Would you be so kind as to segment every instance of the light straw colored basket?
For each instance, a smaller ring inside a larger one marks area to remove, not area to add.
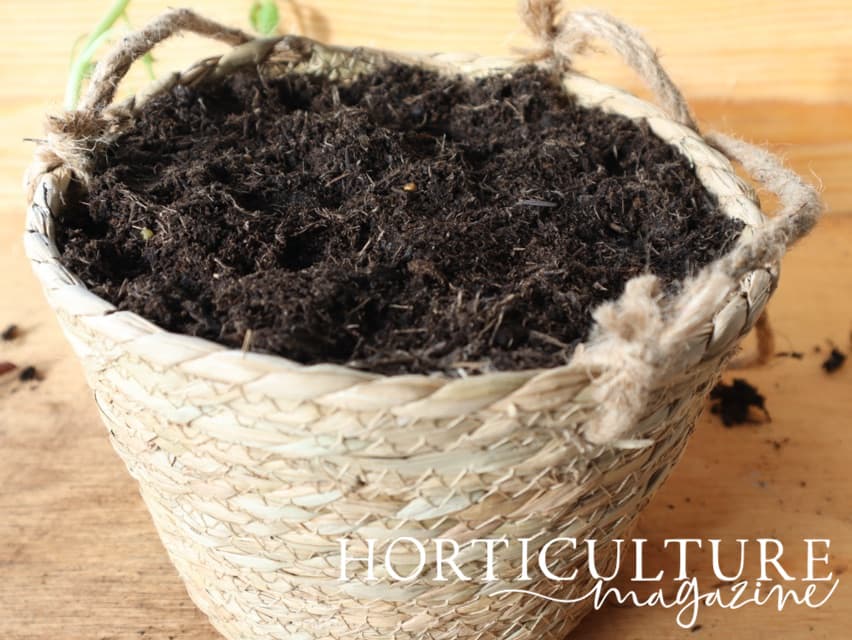
[[[560,572],[582,569],[573,586],[546,580],[531,567],[531,582],[482,582],[484,553],[465,553],[458,565],[474,580],[437,582],[426,576],[405,584],[387,579],[378,561],[378,582],[367,582],[363,568],[349,567],[356,579],[339,581],[340,537],[348,538],[352,555],[366,554],[365,539],[430,539],[532,538],[532,552],[554,537],[622,539],[681,455],[705,396],[742,336],[752,327],[775,286],[777,261],[786,243],[803,234],[802,208],[776,219],[800,219],[798,232],[773,227],[725,156],[690,127],[648,103],[568,70],[563,85],[583,105],[647,121],[656,135],[677,147],[727,214],[747,224],[733,261],[688,282],[680,298],[663,300],[648,277],[633,280],[621,300],[597,310],[595,335],[563,367],[452,378],[442,375],[375,375],[336,365],[305,366],[283,358],[229,349],[208,341],[169,332],[94,295],[60,264],[54,235],[72,177],[85,180],[85,153],[93,125],[80,124],[88,113],[100,140],[119,132],[146,97],[108,107],[114,87],[134,58],[177,30],[192,30],[240,44],[248,38],[181,9],[163,16],[102,62],[82,110],[55,120],[31,170],[26,250],[49,302],[84,368],[113,444],[139,485],[162,541],[194,601],[229,639],[562,639],[592,604],[565,605],[521,593],[495,593],[518,587],[551,597],[584,594],[591,586],[584,552],[561,552]],[[147,95],[179,85],[216,81],[233,70],[256,66],[267,78],[290,72],[324,74],[341,81],[394,59],[467,75],[507,73],[518,61],[455,55],[406,57],[379,51],[325,46],[299,36],[247,41],[220,58],[210,58],[164,80]],[[519,544],[496,548],[496,572],[501,578],[520,574]],[[399,550],[396,569],[404,575],[417,558]],[[771,230],[775,251],[754,249]]]

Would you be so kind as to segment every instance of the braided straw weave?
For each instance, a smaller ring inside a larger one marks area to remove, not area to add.
[[[30,198],[25,239],[27,254],[66,335],[82,362],[113,444],[138,484],[163,542],[195,602],[226,637],[236,639],[562,639],[591,604],[566,605],[518,593],[496,593],[514,587],[563,598],[587,592],[591,579],[582,569],[573,584],[548,581],[531,565],[529,582],[517,582],[521,559],[518,543],[494,548],[496,582],[483,582],[485,555],[465,546],[457,564],[473,580],[437,582],[431,574],[410,582],[390,581],[378,561],[374,583],[351,564],[349,581],[339,581],[340,537],[348,538],[352,556],[364,556],[367,538],[383,542],[405,536],[425,542],[442,536],[463,543],[479,538],[530,538],[531,554],[554,537],[609,539],[628,536],[632,523],[679,458],[706,395],[741,337],[754,325],[776,284],[778,263],[787,245],[809,231],[820,210],[816,193],[764,152],[727,137],[715,137],[711,146],[697,131],[688,109],[651,50],[634,30],[601,13],[572,13],[558,21],[554,2],[528,1],[523,14],[542,45],[529,59],[564,69],[564,87],[583,104],[648,122],[655,133],[682,151],[726,213],[747,223],[741,239],[732,252],[686,282],[679,297],[662,297],[655,277],[632,279],[621,298],[596,310],[593,335],[564,367],[459,377],[412,375],[380,376],[337,365],[306,366],[277,357],[228,349],[208,341],[170,333],[95,296],[60,264],[54,233],[72,177],[85,184],[92,154],[132,119],[145,95],[111,107],[116,85],[134,60],[177,30],[193,31],[237,45],[227,53],[165,78],[147,96],[184,84],[214,82],[237,69],[254,67],[267,78],[290,72],[326,74],[342,81],[394,58],[468,76],[508,72],[518,61],[454,55],[408,57],[372,50],[331,47],[297,36],[255,40],[184,10],[170,11],[127,39],[101,63],[79,110],[53,118],[28,175]],[[646,79],[661,99],[664,110],[569,70],[567,60],[593,38],[604,38]],[[783,202],[779,213],[769,220],[760,212],[751,189],[737,177],[726,155],[735,157]],[[553,570],[564,575],[586,564],[586,554],[563,549]],[[401,546],[395,556],[397,573],[405,575],[418,559]]]

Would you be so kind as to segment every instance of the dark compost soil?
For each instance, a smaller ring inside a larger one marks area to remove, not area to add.
[[[20,333],[19,327],[15,324],[9,324],[0,334],[0,338],[4,341],[10,341],[14,340],[19,337]]]
[[[822,362],[822,367],[826,373],[833,373],[843,366],[847,358],[846,354],[845,354],[835,347],[833,347],[828,357]]]
[[[592,309],[618,296],[629,278],[650,271],[672,284],[721,255],[737,236],[742,224],[723,215],[680,153],[654,136],[646,125],[577,106],[547,73],[528,68],[506,77],[467,81],[405,66],[396,66],[341,87],[319,77],[290,76],[262,83],[254,73],[240,73],[220,85],[177,89],[147,104],[138,120],[98,160],[88,196],[67,211],[59,239],[63,262],[101,296],[166,328],[240,347],[251,329],[251,350],[279,354],[304,363],[334,362],[382,373],[534,368],[561,365],[590,329]]]
[[[754,424],[758,422],[752,417],[751,406],[760,411],[766,419],[770,418],[765,402],[765,397],[759,393],[758,389],[742,378],[735,378],[730,386],[719,382],[710,392],[711,406],[712,413],[719,415],[726,427],[731,427],[744,424]]]

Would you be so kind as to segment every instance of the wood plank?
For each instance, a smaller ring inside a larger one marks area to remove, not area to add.
[[[849,169],[852,165],[852,103],[817,105],[773,100],[765,101],[739,102],[707,99],[695,102],[693,106],[701,127],[705,130],[718,130],[727,132],[758,144],[764,144],[783,157],[787,164],[811,182],[821,188],[828,213],[852,212],[852,183],[849,179]]]
[[[738,0],[699,0],[677,3],[660,0],[599,0],[593,5],[607,10],[640,28],[661,52],[673,76],[693,98],[710,97],[835,102],[852,100],[852,4],[845,0],[786,0],[778,2],[742,2]],[[529,43],[517,18],[515,1],[466,0],[428,0],[374,1],[367,5],[346,0],[281,1],[283,7],[297,6],[308,35],[343,43],[372,45],[411,50],[474,51],[498,55]],[[4,0],[2,13],[23,28],[5,30],[0,68],[7,96],[43,96],[37,87],[52,87],[67,67],[69,49],[74,38],[90,29],[104,10],[105,3],[91,0],[79,2]],[[222,0],[203,3],[203,10],[212,17],[245,26],[248,2]],[[170,5],[162,0],[134,0],[130,10],[133,22],[139,25]],[[611,57],[604,56],[582,64],[622,82],[633,76]],[[198,57],[198,40],[189,38],[175,48],[187,62]],[[288,27],[295,31],[298,22],[289,8],[285,13]]]
[[[852,35],[852,3],[831,1],[804,4],[792,2],[740,6],[726,0],[706,12],[690,3],[663,11],[661,3],[610,2],[602,5],[649,29],[649,34],[670,63],[684,66],[676,76],[706,127],[718,127],[757,142],[768,142],[787,155],[793,167],[823,184],[829,211],[852,211],[852,189],[845,167],[852,166],[852,76],[852,36],[841,42],[836,33]],[[4,87],[0,134],[6,142],[0,150],[0,171],[11,178],[0,184],[0,212],[10,210],[21,201],[20,177],[31,155],[32,145],[21,138],[41,136],[43,113],[59,109],[68,69],[69,51],[76,37],[94,24],[103,8],[99,2],[51,3],[50,20],[44,20],[44,4],[9,0],[3,8],[21,24],[39,25],[39,29],[8,29],[0,43],[0,74]],[[321,39],[405,49],[438,50],[477,50],[489,53],[507,53],[512,44],[524,44],[512,1],[485,11],[485,2],[455,3],[445,0],[425,2],[374,2],[366,15],[363,6],[341,1],[300,3],[304,31]],[[201,57],[224,49],[219,45],[190,36],[167,43],[156,51],[160,72],[180,68]],[[220,20],[245,25],[245,7],[237,2],[205,3],[205,10]],[[585,66],[603,79],[642,92],[635,78],[613,65]],[[817,73],[834,72],[818,92],[809,91],[797,78],[797,66],[786,57],[796,55],[798,64]],[[719,85],[719,77],[708,65],[738,68],[747,78],[735,92]],[[162,1],[134,0],[131,13],[134,23],[140,24],[163,9]],[[140,89],[148,82],[141,68],[132,70],[125,84],[125,93]],[[777,91],[753,91],[747,87],[764,80],[776,82]],[[685,27],[689,16],[703,15],[700,35]],[[773,37],[785,36],[786,46],[770,53]],[[296,24],[292,9],[284,12],[288,24]],[[793,24],[802,30],[794,38]],[[824,55],[817,52],[821,48],[831,49]],[[691,68],[694,57],[702,63]],[[751,31],[762,33],[755,41]],[[785,76],[781,82],[775,68]],[[741,23],[733,20],[741,12]]]
[[[749,139],[773,143],[786,153],[795,169],[811,174],[824,186],[829,211],[852,211],[852,190],[844,166],[852,166],[852,3],[827,0],[805,4],[788,1],[769,4],[726,1],[689,3],[633,2],[623,0],[600,5],[643,27],[664,56],[703,122]],[[31,154],[31,145],[20,138],[41,136],[43,114],[60,108],[72,43],[98,20],[103,3],[52,3],[48,20],[42,3],[8,0],[3,7],[18,23],[39,28],[5,29],[0,45],[0,74],[5,80],[0,134],[7,142],[0,150],[0,172],[12,178],[0,184],[0,213],[9,213],[21,202],[20,178]],[[479,0],[463,3],[440,0],[425,2],[374,2],[366,13],[361,5],[341,0],[298,4],[305,32],[322,39],[414,50],[462,50],[503,53],[525,42],[516,15],[514,2],[495,4]],[[223,47],[189,36],[165,44],[156,51],[160,72],[180,68]],[[633,75],[605,58],[581,67],[608,81],[642,92]],[[207,8],[214,18],[245,26],[245,7],[240,3],[222,3]],[[131,6],[132,19],[137,26],[164,9],[160,0],[135,0]],[[125,83],[125,92],[142,88],[148,82],[141,69],[134,69]],[[685,26],[693,16],[701,16],[701,30]],[[287,24],[297,24],[292,7],[284,12]]]

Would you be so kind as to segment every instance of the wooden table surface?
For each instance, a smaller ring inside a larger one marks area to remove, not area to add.
[[[832,342],[848,353],[852,334],[852,5],[846,1],[747,3],[719,0],[712,3],[600,2],[642,26],[663,50],[677,80],[682,82],[704,128],[721,128],[771,145],[823,188],[830,211],[813,235],[786,258],[779,290],[770,306],[780,349],[802,351],[803,359],[777,358],[765,367],[728,374],[747,378],[766,395],[772,422],[727,430],[709,413],[704,416],[682,462],[640,520],[638,533],[651,541],[650,561],[671,562],[658,548],[664,538],[779,538],[791,552],[791,569],[802,571],[802,538],[831,538],[830,568],[842,579],[833,599],[821,609],[748,607],[735,611],[705,610],[693,632],[676,627],[671,610],[611,606],[590,616],[572,637],[585,639],[756,638],[846,638],[852,621],[852,575],[845,574],[852,561],[852,364],[829,376],[819,366]],[[78,365],[43,300],[24,256],[20,240],[24,203],[19,180],[32,148],[22,138],[40,136],[42,115],[59,104],[71,43],[102,12],[104,3],[6,0],[0,10],[0,140],[0,325],[18,323],[24,335],[16,341],[0,343],[0,360],[37,366],[45,375],[41,382],[21,383],[11,376],[0,379],[0,639],[128,640],[134,638],[213,640],[218,637],[189,600],[162,549],[134,485],[110,447]],[[325,39],[421,49],[476,49],[496,53],[523,39],[513,17],[514,2],[397,1],[365,4],[339,1],[301,3],[298,9],[305,32]],[[217,49],[188,38],[157,54],[159,69],[176,68]],[[222,0],[203,4],[214,16],[242,24],[248,2]],[[131,16],[138,24],[166,6],[166,2],[134,1]],[[632,87],[635,82],[606,60],[592,63],[603,75]],[[708,584],[712,583],[708,556],[700,555],[692,568]]]

